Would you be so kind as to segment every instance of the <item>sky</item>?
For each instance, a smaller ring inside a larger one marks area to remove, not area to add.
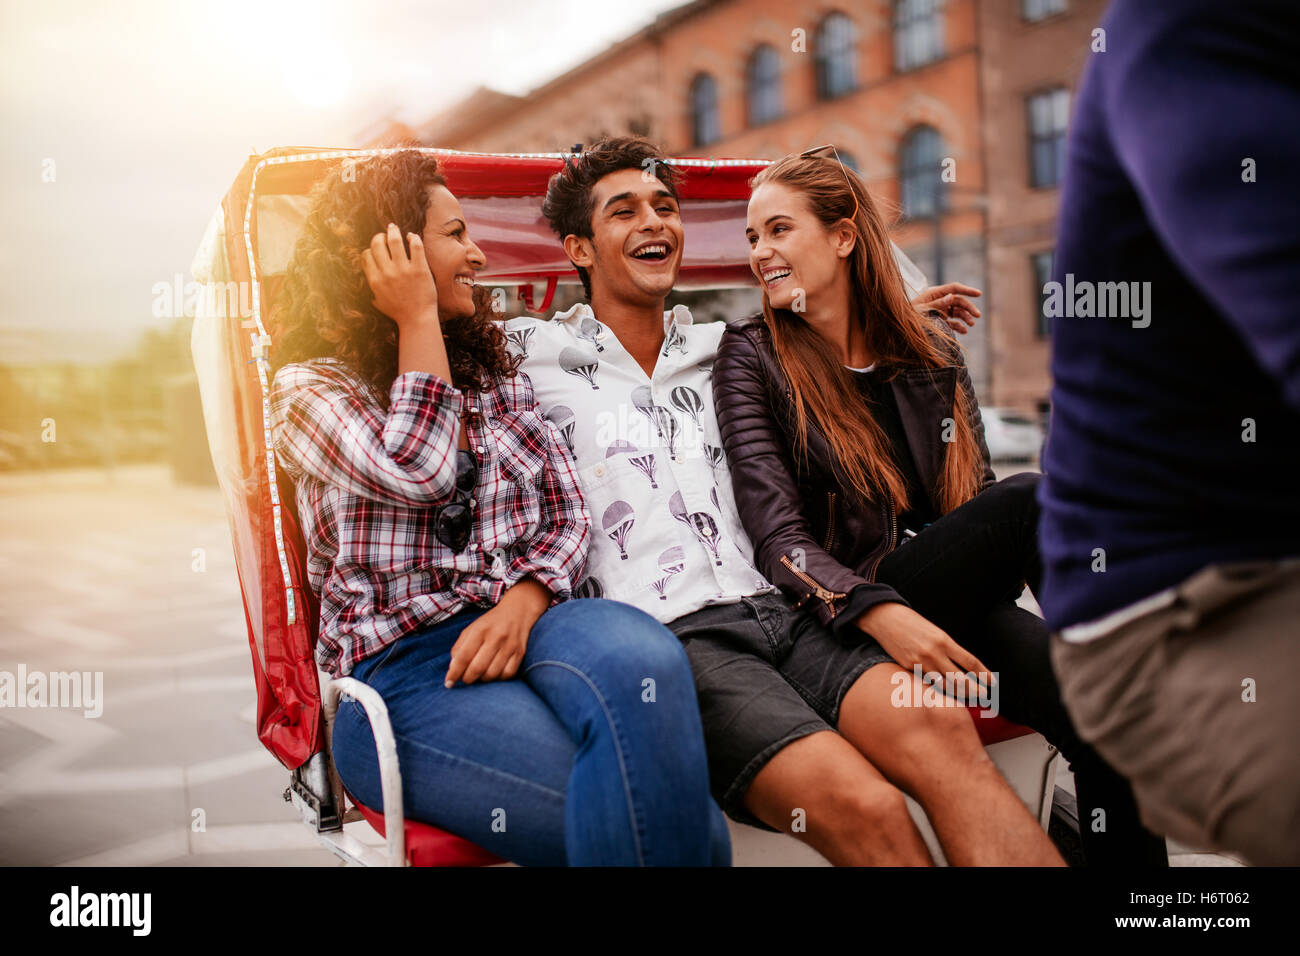
[[[402,0],[104,0],[0,0],[0,343],[39,342],[37,350],[59,348],[76,360],[128,350],[143,330],[171,324],[152,315],[155,283],[189,279],[188,268],[209,218],[250,152],[288,145],[355,146],[357,133],[388,113],[418,124],[482,85],[523,95],[645,25],[683,0],[493,0],[462,2]]]

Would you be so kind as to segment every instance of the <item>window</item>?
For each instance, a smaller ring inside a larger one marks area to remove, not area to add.
[[[1057,14],[1064,12],[1066,5],[1065,0],[1022,0],[1022,16],[1025,21],[1034,22],[1046,19]]]
[[[895,69],[901,71],[912,69],[940,59],[944,54],[943,19],[939,7],[942,0],[896,0],[893,25]]]
[[[1052,278],[1054,251],[1048,250],[1034,254],[1030,258],[1035,283],[1032,299],[1036,307],[1036,333],[1039,338],[1049,338],[1051,334],[1051,320],[1045,313],[1045,287]]]
[[[721,138],[716,83],[711,75],[702,73],[696,76],[691,85],[690,92],[692,130],[692,145],[697,146],[705,145]]]
[[[1058,185],[1062,178],[1064,169],[1066,136],[1069,107],[1069,92],[1064,88],[1058,88],[1030,96],[1027,101],[1030,144],[1030,185],[1036,187],[1049,187]]]
[[[946,200],[943,194],[941,176],[942,140],[937,130],[929,126],[918,126],[909,131],[902,141],[900,161],[900,186],[903,215],[910,219],[930,218],[936,213],[936,196],[942,208],[946,208]]]
[[[815,48],[815,61],[817,85],[817,94],[820,99],[830,99],[846,94],[857,87],[856,64],[856,37],[852,21],[843,13],[833,12],[823,20],[816,33]]]
[[[771,45],[762,45],[754,50],[747,65],[747,104],[749,125],[756,126],[778,119],[783,113],[780,79],[780,62],[778,52]]]

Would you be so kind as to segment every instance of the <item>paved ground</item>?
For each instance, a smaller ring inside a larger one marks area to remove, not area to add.
[[[0,628],[0,670],[104,671],[104,710],[97,720],[73,710],[5,709],[0,716],[0,864],[331,863],[279,799],[287,775],[256,740],[253,728],[254,693],[245,627],[225,516],[216,490],[174,487],[163,467],[140,467],[0,479],[0,569],[6,582]],[[207,570],[194,571],[195,549],[202,549]],[[199,810],[205,830],[191,828]]]
[[[253,725],[254,693],[245,627],[224,510],[216,489],[175,487],[163,467],[0,476],[0,672],[103,671],[103,716],[87,720],[78,709],[0,708],[0,865],[98,864],[110,865],[338,865],[280,799],[288,775],[256,741]],[[734,831],[737,863],[817,862],[792,841],[747,829]],[[1226,858],[1180,851],[1174,862],[1184,865],[1230,865]],[[202,549],[205,570],[194,570],[196,549]]]

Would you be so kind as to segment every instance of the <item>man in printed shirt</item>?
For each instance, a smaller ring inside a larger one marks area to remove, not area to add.
[[[715,796],[731,817],[792,832],[836,863],[856,864],[928,861],[902,797],[836,728],[847,692],[869,667],[890,659],[868,635],[851,647],[791,603],[752,565],[753,550],[737,512],[714,409],[710,372],[725,323],[694,324],[688,308],[663,309],[680,267],[683,236],[672,171],[650,143],[615,137],[572,159],[552,180],[542,209],[577,268],[589,300],[547,320],[521,317],[503,323],[512,347],[523,353],[538,402],[573,450],[593,523],[587,573],[574,595],[601,596],[633,604],[665,623],[683,640],[695,674]],[[961,814],[961,793],[938,783],[920,797],[932,818],[954,823]],[[986,846],[994,823],[961,819],[960,826],[980,831]],[[915,718],[948,718],[952,708],[917,708]],[[813,708],[791,685],[799,685],[824,706]],[[941,732],[925,742],[942,751]]]

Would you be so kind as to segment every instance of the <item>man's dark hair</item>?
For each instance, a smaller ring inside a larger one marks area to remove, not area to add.
[[[543,215],[561,240],[570,234],[589,239],[593,239],[594,186],[601,178],[628,168],[648,171],[659,180],[673,197],[677,198],[678,173],[665,160],[662,151],[643,137],[605,137],[586,151],[566,158],[564,168],[551,177],[542,206]],[[576,267],[588,301],[591,294],[590,280],[586,268]]]

